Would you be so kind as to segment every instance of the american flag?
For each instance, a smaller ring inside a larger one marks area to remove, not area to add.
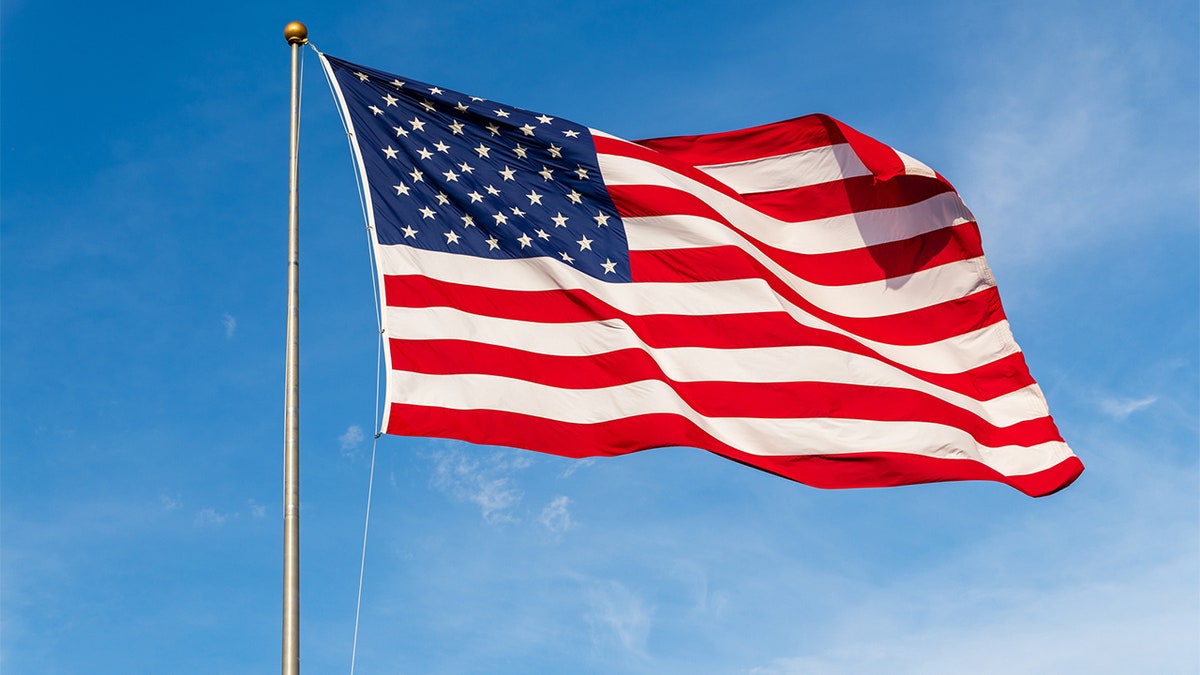
[[[922,163],[821,114],[738,131],[630,142],[579,124],[321,55],[357,158],[379,279],[388,376],[383,432],[530,449],[570,457],[617,455],[657,447],[690,445],[808,485],[830,488],[882,486],[954,480],[997,480],[1037,497],[1069,485],[1084,468],[1062,439],[1007,323],[973,217],[949,182]]]

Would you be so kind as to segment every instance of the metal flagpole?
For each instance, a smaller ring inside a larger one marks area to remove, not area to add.
[[[301,22],[291,22],[284,28],[284,35],[291,48],[291,97],[288,272],[288,302],[285,380],[284,485],[284,551],[282,645],[282,675],[299,675],[299,378],[299,316],[298,175],[301,49],[307,42],[307,27]]]

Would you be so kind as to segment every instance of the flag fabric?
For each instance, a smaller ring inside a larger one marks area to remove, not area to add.
[[[925,165],[825,115],[812,115],[738,131],[630,142],[585,126],[321,55],[357,158],[379,282],[387,372],[384,432],[392,434],[449,438],[575,457],[617,455],[664,446],[696,447],[805,484],[827,488],[872,487],[954,480],[994,480],[1039,497],[1069,485],[1084,468],[1060,436],[1009,328],[973,216],[948,181]]]

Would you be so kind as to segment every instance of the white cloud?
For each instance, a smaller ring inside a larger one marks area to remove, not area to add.
[[[361,444],[365,437],[364,433],[361,427],[357,425],[350,425],[343,434],[338,437],[340,449],[343,456],[349,456],[354,454],[354,450]]]
[[[1188,225],[1178,218],[1163,217],[1170,205],[1193,203],[1197,191],[1194,146],[1179,142],[1195,122],[1187,101],[1180,98],[1169,73],[1179,71],[1179,43],[1159,34],[1161,27],[1141,24],[1140,12],[1126,12],[1119,23],[1081,11],[1072,17],[1073,31],[1061,32],[1062,22],[1040,16],[1062,12],[1062,8],[1023,5],[998,25],[992,38],[977,45],[980,57],[966,62],[962,76],[968,82],[947,113],[961,164],[944,169],[980,222],[988,255],[1028,264],[1053,259],[1064,251],[1091,247],[1145,233],[1152,226],[1157,237]],[[1154,100],[1154,120],[1140,114]]]
[[[584,617],[591,627],[593,644],[598,650],[605,651],[615,645],[629,655],[644,658],[647,640],[652,626],[653,608],[647,607],[641,597],[616,580],[591,582],[584,595],[589,608]]]
[[[1118,421],[1123,421],[1133,413],[1148,407],[1159,401],[1157,396],[1148,396],[1136,399],[1124,398],[1102,398],[1099,403],[1102,411]]]
[[[196,513],[193,524],[197,527],[220,527],[230,520],[236,518],[238,514],[223,514],[218,512],[212,508],[205,508]]]
[[[593,458],[585,458],[583,459],[576,459],[570,462],[565,470],[560,474],[559,478],[568,478],[578,471],[592,466],[597,461]]]
[[[552,533],[560,534],[572,529],[574,525],[569,510],[570,499],[565,496],[558,496],[545,506],[539,516],[538,521]]]
[[[163,511],[168,512],[175,511],[181,506],[181,502],[178,496],[174,497],[166,495],[161,495],[160,500]]]
[[[532,460],[526,453],[512,452],[498,452],[479,458],[470,457],[464,452],[452,449],[443,451],[434,456],[435,464],[431,482],[434,487],[456,499],[479,506],[482,515],[488,523],[513,522],[519,520],[512,511],[519,505],[524,495],[523,491],[514,484],[511,474],[531,466]]]
[[[233,338],[237,328],[237,321],[235,317],[228,313],[224,313],[222,320],[227,340]]]
[[[259,504],[254,500],[248,500],[248,504],[251,516],[256,519],[265,518],[267,514],[265,506]]]

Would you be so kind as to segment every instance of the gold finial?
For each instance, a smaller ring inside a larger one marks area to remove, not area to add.
[[[302,22],[292,22],[285,25],[284,34],[288,44],[298,44],[303,45],[308,43],[308,34],[307,27]]]

